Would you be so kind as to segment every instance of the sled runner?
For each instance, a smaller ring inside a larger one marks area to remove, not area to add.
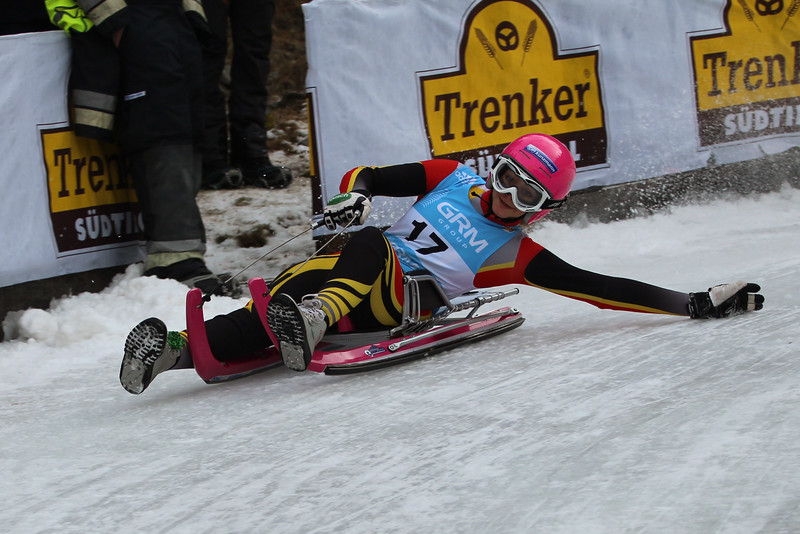
[[[449,300],[431,274],[421,272],[404,275],[404,299],[402,324],[394,328],[374,331],[361,331],[353,329],[346,317],[328,332],[316,348],[308,370],[330,374],[344,374],[376,369],[427,356],[467,343],[499,334],[520,326],[524,319],[516,308],[506,307],[477,315],[478,309],[484,305],[517,294],[520,290],[491,291],[475,290],[453,300]],[[275,337],[266,322],[266,310],[271,298],[265,280],[253,277],[248,284],[255,307],[274,345],[244,361],[224,362],[215,359],[207,344],[202,309],[203,296],[199,289],[192,289],[187,296],[186,308],[189,343],[197,373],[208,383],[223,382],[268,369],[282,363]]]

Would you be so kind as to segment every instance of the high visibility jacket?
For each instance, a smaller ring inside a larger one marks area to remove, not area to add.
[[[50,20],[57,26],[69,33],[74,32],[85,33],[95,25],[74,0],[44,0]]]
[[[117,53],[110,36],[127,23],[125,10],[128,4],[121,0],[104,0],[93,6],[94,1],[78,0],[44,0],[51,21],[70,35],[73,49],[70,82],[71,122],[77,135],[105,141],[113,141],[114,116],[116,109],[120,78]]]
[[[73,127],[77,135],[105,141],[113,140],[114,117],[117,105],[120,83],[119,56],[110,37],[128,24],[128,4],[136,4],[136,0],[44,0],[51,21],[70,35],[73,49],[70,83]],[[188,19],[201,31],[208,31],[201,0],[171,0],[176,2],[180,1]]]
[[[45,0],[45,4],[52,22],[72,35],[75,32],[84,33],[89,31],[95,25],[100,32],[107,37],[126,25],[126,13],[127,3],[123,0],[102,0],[98,2],[94,0]]]
[[[135,2],[135,0],[103,0],[99,1],[95,0],[45,0],[46,7],[53,23],[68,32],[87,32],[94,24],[103,35],[110,36],[127,23],[125,10],[129,2]],[[201,0],[181,0],[183,9],[195,26],[202,26],[205,22],[205,15]]]

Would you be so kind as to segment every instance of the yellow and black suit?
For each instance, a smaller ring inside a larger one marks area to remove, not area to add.
[[[340,254],[314,258],[305,265],[289,268],[271,283],[273,293],[286,292],[298,303],[305,294],[313,294],[324,302],[327,324],[332,325],[347,315],[358,329],[400,324],[402,304],[402,273],[397,254],[381,231],[372,227],[366,227],[354,234]],[[520,222],[497,220],[498,225],[508,226],[512,237],[485,258],[470,283],[471,287],[486,288],[510,284],[528,285],[591,304],[600,308],[649,313],[689,316],[689,294],[623,278],[613,277],[577,268],[562,260],[515,228]],[[460,167],[458,162],[445,160],[429,161],[383,167],[359,167],[345,174],[340,187],[340,192],[361,191],[369,195],[400,197],[418,196],[421,203],[431,201],[428,193]],[[244,309],[209,320],[206,326],[212,351],[219,360],[236,359],[267,346],[269,340],[251,305]],[[476,211],[464,217],[492,217],[485,207],[491,202],[488,188],[475,186],[471,201]],[[412,240],[410,236],[393,235],[393,238]],[[429,270],[438,278],[447,275]]]

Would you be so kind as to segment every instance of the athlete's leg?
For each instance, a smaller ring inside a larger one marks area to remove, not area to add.
[[[313,293],[322,302],[326,317],[326,326],[333,324],[352,311],[352,320],[355,326],[365,328],[396,325],[400,323],[402,306],[402,272],[391,247],[378,229],[369,227],[356,233],[340,254],[326,255],[313,258],[306,263],[293,266],[285,270],[270,284],[272,295],[287,294],[297,303],[305,296]],[[251,300],[244,308],[206,320],[205,325],[209,346],[214,357],[221,361],[238,361],[270,345],[270,340]],[[185,353],[176,363],[173,369],[191,367],[191,356]],[[188,352],[188,345],[183,350]]]
[[[299,306],[297,300],[281,289],[291,282],[291,277],[278,280],[275,286],[275,294],[267,309],[267,322],[277,339],[284,364],[292,370],[304,371],[309,365],[316,346],[321,340],[327,328],[358,308],[363,321],[372,325],[398,324],[402,303],[396,291],[402,276],[395,253],[378,228],[368,227],[353,235],[317,292],[303,299]]]
[[[295,272],[289,268],[272,283],[272,294],[288,293],[295,302],[300,302],[305,295],[316,293],[315,297],[321,301],[327,324],[332,325],[348,314],[354,312],[351,318],[356,325],[362,327],[397,325],[401,321],[402,299],[402,272],[395,253],[379,229],[372,227],[366,227],[352,236],[339,255],[323,256],[315,263],[310,262]]]

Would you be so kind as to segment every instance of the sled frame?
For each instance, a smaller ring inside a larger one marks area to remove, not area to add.
[[[404,275],[403,283],[404,293],[403,316],[401,324],[395,328],[371,331],[358,331],[351,328],[349,321],[344,320],[337,324],[340,331],[333,330],[326,333],[313,356],[308,370],[330,374],[347,374],[380,368],[406,361],[425,357],[459,345],[499,334],[521,325],[524,319],[516,308],[502,308],[479,316],[476,312],[484,305],[520,293],[516,288],[503,291],[473,291],[450,301],[433,276],[426,272],[413,272]],[[266,282],[261,278],[253,278],[248,283],[254,306],[273,345],[240,361],[228,362],[217,360],[212,354],[207,340],[202,310],[203,298],[200,289],[191,289],[187,295],[186,310],[189,345],[198,375],[208,383],[226,382],[282,365],[276,337],[266,323],[266,310],[271,298]],[[453,317],[456,313],[465,311],[467,317]]]

